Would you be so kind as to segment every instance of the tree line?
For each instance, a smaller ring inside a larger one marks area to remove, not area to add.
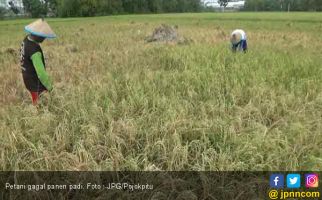
[[[322,0],[246,0],[245,5],[245,10],[252,11],[322,11]]]
[[[96,16],[120,14],[143,13],[159,13],[178,12],[176,13],[185,12],[193,12],[210,11],[213,9],[205,8],[201,0],[22,0],[24,7],[25,13],[29,14],[32,17],[50,16],[65,17],[79,17]],[[322,0],[246,0],[244,10],[248,11],[322,11]],[[219,0],[220,5],[225,7],[229,1],[237,1],[235,0]],[[4,14],[4,10],[0,8],[0,17]],[[11,5],[11,10],[16,11],[14,5]]]
[[[84,16],[82,17],[93,16],[120,14],[143,13],[153,13],[176,12],[197,12],[201,11],[201,5],[200,0],[23,0],[23,4],[26,11],[28,13],[33,17],[38,17],[42,15],[50,15],[62,17],[75,17]]]

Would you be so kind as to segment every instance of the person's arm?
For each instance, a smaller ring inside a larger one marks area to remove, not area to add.
[[[237,50],[237,46],[233,44],[232,43],[232,47],[231,47],[233,52],[236,52]]]
[[[243,40],[242,44],[242,48],[245,53],[247,50],[247,41],[245,40]]]
[[[38,77],[41,83],[45,86],[48,91],[51,91],[53,89],[51,81],[45,69],[45,67],[42,58],[42,54],[39,52],[35,52],[31,57],[32,62],[34,66]]]

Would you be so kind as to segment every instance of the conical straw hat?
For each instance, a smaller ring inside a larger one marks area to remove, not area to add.
[[[40,19],[30,24],[25,27],[25,31],[33,35],[34,35],[46,38],[55,38],[56,36],[56,35],[48,24],[44,19]]]

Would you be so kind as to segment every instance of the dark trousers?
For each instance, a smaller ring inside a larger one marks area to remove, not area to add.
[[[247,43],[247,41],[245,40],[241,40],[239,43],[235,44],[232,45],[232,50],[233,52],[240,51],[246,52],[248,48]]]

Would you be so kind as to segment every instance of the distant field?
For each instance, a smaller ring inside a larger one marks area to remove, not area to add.
[[[16,51],[25,35],[22,28],[33,20],[18,20],[0,21],[0,170],[322,170],[322,13],[206,13],[202,14],[176,14],[116,16],[92,18],[50,19],[50,24],[59,37],[43,44],[49,73],[54,81],[55,92],[44,97],[44,103],[38,110],[31,105],[30,97],[23,84],[19,67],[19,59]],[[178,25],[179,33],[191,41],[187,44],[146,43],[144,39],[158,26],[163,24]],[[234,28],[241,28],[247,31],[250,51],[246,54],[232,54],[229,50],[229,35]]]

